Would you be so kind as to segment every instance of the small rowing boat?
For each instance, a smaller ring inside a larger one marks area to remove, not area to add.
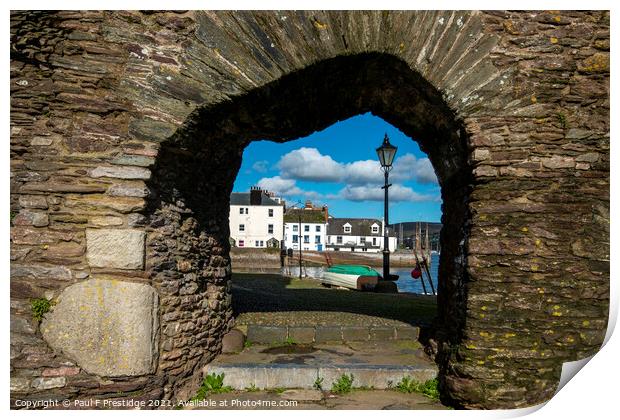
[[[343,287],[356,290],[373,290],[379,281],[379,273],[367,266],[355,265],[335,265],[328,268],[323,272],[322,283],[329,285]]]

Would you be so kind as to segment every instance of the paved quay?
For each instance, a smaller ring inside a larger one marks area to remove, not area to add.
[[[408,394],[390,390],[356,390],[344,395],[339,395],[320,392],[312,395],[302,394],[297,390],[290,390],[279,393],[272,391],[238,391],[212,395],[208,396],[203,402],[185,406],[184,409],[243,410],[348,410],[444,410],[449,409],[440,403],[420,394]]]

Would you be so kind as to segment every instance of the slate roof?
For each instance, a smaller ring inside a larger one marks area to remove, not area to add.
[[[382,237],[381,223],[382,224],[381,220],[375,219],[344,218],[330,218],[328,222],[327,235],[334,235],[339,236],[346,235],[372,237]],[[351,225],[351,233],[344,233],[344,226],[347,222]],[[376,223],[379,227],[377,234],[372,232],[371,226]],[[390,231],[388,236],[396,236],[394,232]]]
[[[288,208],[284,216],[284,223],[294,223],[299,222],[299,214],[303,215],[302,216],[302,223],[325,223],[325,219],[324,212],[320,210],[300,209]]]
[[[240,193],[232,192],[230,198],[230,205],[250,206],[250,193]],[[268,196],[268,195],[262,192],[261,201],[260,205],[265,206],[277,206],[283,204],[279,204]]]

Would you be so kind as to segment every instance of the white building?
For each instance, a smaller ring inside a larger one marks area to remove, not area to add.
[[[337,251],[360,252],[382,252],[384,239],[383,234],[384,225],[382,221],[377,219],[334,218],[329,218],[327,229],[327,240],[326,249]],[[389,232],[388,243],[389,250],[392,252],[396,250],[397,246],[397,237],[394,232]]]
[[[230,209],[229,222],[231,242],[231,246],[250,248],[262,248],[271,247],[280,248],[283,235],[283,212],[284,206],[281,200],[274,200],[264,191],[256,187],[252,187],[249,193],[232,193],[230,199]]]
[[[307,202],[304,209],[298,209],[288,208],[284,217],[284,247],[287,249],[299,250],[300,244],[302,250],[321,251],[325,250],[327,219],[328,214],[326,207],[318,208],[312,206],[312,203]]]

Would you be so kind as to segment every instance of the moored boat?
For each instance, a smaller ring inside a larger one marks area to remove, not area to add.
[[[325,270],[322,277],[322,283],[334,286],[338,286],[356,290],[373,290],[379,281],[379,273],[367,266],[355,265],[334,265]]]

